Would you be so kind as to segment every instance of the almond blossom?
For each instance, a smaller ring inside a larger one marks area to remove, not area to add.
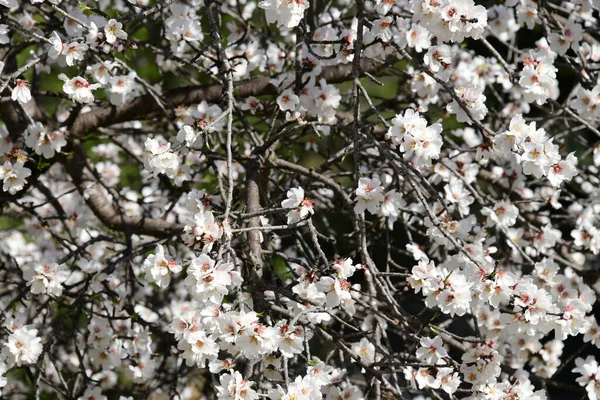
[[[164,247],[159,244],[156,248],[155,253],[146,258],[143,265],[146,273],[147,278],[155,282],[158,286],[163,288],[168,286],[171,280],[171,275],[181,272],[182,266],[177,264],[177,262],[173,260],[166,260],[164,253]]]
[[[544,104],[548,98],[553,98],[556,96],[558,83],[556,79],[556,73],[557,69],[554,66],[554,58],[546,52],[539,51],[526,56],[523,60],[524,65],[519,83],[524,89],[523,95],[525,100],[529,102],[535,102],[539,105]]]
[[[277,98],[277,103],[281,111],[294,111],[299,103],[299,98],[291,89],[287,89]]]
[[[375,178],[374,179],[364,178],[359,179],[359,186],[356,191],[357,202],[353,210],[358,214],[362,213],[366,210],[373,214],[377,213],[382,202],[384,201],[383,188],[380,183],[379,179]]]
[[[19,162],[11,163],[10,161],[6,161],[0,168],[0,177],[3,181],[3,191],[14,194],[23,189],[27,182],[27,178],[32,174],[31,170]]]
[[[64,74],[60,74],[58,78],[65,82],[63,86],[63,90],[73,101],[85,104],[87,103],[91,103],[95,100],[92,91],[97,89],[102,85],[98,84],[90,84],[85,78],[79,77],[69,78]]]
[[[85,53],[89,48],[86,44],[82,43],[74,42],[63,45],[61,41],[61,46],[63,49],[61,54],[65,56],[66,64],[70,66],[74,65],[76,61],[80,61],[84,59]],[[58,47],[58,44],[55,40],[54,46]],[[50,58],[52,56],[49,54]]]
[[[356,343],[351,347],[352,351],[360,357],[361,361],[367,365],[372,364],[375,360],[375,346],[366,338],[364,338],[359,341],[361,342]]]
[[[220,400],[255,400],[260,397],[252,387],[254,382],[244,380],[242,376],[238,371],[232,372],[234,373],[221,375],[220,380],[221,385],[217,387],[217,398]]]
[[[305,219],[308,216],[314,214],[313,201],[304,197],[304,191],[302,187],[290,189],[287,193],[287,199],[282,201],[281,206],[284,208],[293,208],[287,215],[287,224],[293,224]]]
[[[31,93],[29,87],[29,81],[22,79],[16,79],[15,86],[12,91],[11,98],[14,101],[18,101],[22,103],[27,103],[32,99]]]
[[[25,141],[26,145],[33,149],[36,154],[40,154],[47,158],[53,158],[56,152],[60,152],[62,148],[67,144],[66,137],[66,129],[64,128],[48,133],[42,124],[39,122],[28,127],[28,135]]]
[[[236,286],[241,283],[241,276],[237,273],[232,271],[234,266],[225,263],[217,264],[209,257],[204,254],[193,260],[187,270],[186,284],[189,288],[192,295],[202,303],[207,302],[215,304],[220,304],[224,297],[228,292],[228,287],[233,285]]]
[[[480,38],[487,23],[487,13],[485,7],[475,4],[473,0],[465,0],[449,2],[432,2],[423,0],[414,2],[413,5],[414,19],[418,19],[423,25],[442,40],[461,41],[466,37]]]
[[[53,31],[49,41],[50,46],[48,50],[48,56],[52,59],[56,59],[62,54],[65,49],[65,45],[60,37],[56,31]]]
[[[487,208],[483,210],[484,215],[487,215],[487,224],[491,227],[497,224],[505,227],[509,227],[515,224],[518,214],[518,209],[515,205],[505,202],[499,202],[492,208],[494,209]]]
[[[424,361],[429,364],[440,364],[444,363],[443,358],[448,356],[448,354],[444,348],[442,338],[439,336],[434,337],[433,339],[425,337],[420,340],[421,347],[418,350],[417,348],[416,357]]]
[[[206,252],[210,251],[215,242],[220,239],[223,233],[223,228],[215,220],[212,212],[202,210],[193,216],[193,218],[189,218],[189,224],[184,227],[184,240],[188,245],[199,248]]]
[[[170,177],[174,177],[179,167],[179,159],[177,155],[170,151],[170,143],[165,143],[155,139],[148,138],[144,144],[146,157],[145,162],[146,167],[156,175],[163,173]]]
[[[106,42],[110,44],[114,44],[118,39],[124,40],[128,37],[127,33],[122,30],[123,24],[113,19],[110,19],[104,28],[105,38],[106,36]]]
[[[564,26],[561,33],[553,32],[549,35],[548,39],[552,47],[556,50],[558,54],[562,56],[570,47],[577,51],[579,46],[579,42],[583,36],[583,30],[581,25],[570,19]]]
[[[486,97],[482,94],[480,89],[475,87],[462,87],[462,86],[454,90],[460,100],[460,104],[455,100],[447,106],[447,110],[451,113],[456,115],[457,121],[471,123],[471,121],[479,121],[483,119],[487,113],[487,108],[485,105]]]
[[[441,124],[437,123],[427,126],[427,121],[418,113],[408,108],[405,113],[396,115],[392,121],[392,125],[388,130],[387,135],[390,139],[393,145],[398,146],[404,157],[414,162],[417,167],[431,165],[431,160],[439,158],[441,147],[443,142],[441,136],[442,128]]]
[[[4,344],[2,351],[2,355],[6,358],[9,363],[13,363],[20,367],[23,365],[33,364],[37,361],[43,350],[41,339],[38,335],[38,330],[30,326],[22,326],[9,334],[8,339]]]
[[[309,8],[310,3],[306,0],[296,0],[292,1],[282,0],[263,0],[258,4],[259,8],[264,9],[267,20],[270,23],[276,22],[278,26],[283,26],[287,28],[292,28],[298,25],[303,18],[305,10]]]
[[[31,269],[24,271],[23,276],[31,290],[32,294],[50,294],[54,296],[59,296],[62,294],[63,288],[62,284],[67,280],[69,273],[67,269],[64,265],[52,264],[46,264],[42,265],[38,265]]]

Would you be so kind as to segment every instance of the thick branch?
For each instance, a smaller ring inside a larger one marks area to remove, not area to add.
[[[245,271],[254,290],[252,294],[254,303],[254,308],[259,312],[264,311],[264,298],[262,290],[263,269],[262,250],[260,241],[261,237],[260,231],[254,229],[247,231],[247,239],[249,248],[250,264],[251,271]],[[246,212],[253,213],[261,209],[259,184],[261,163],[257,158],[252,158],[247,165],[246,180]],[[253,228],[260,226],[260,216],[256,215],[248,220],[248,227]]]
[[[179,234],[183,229],[182,225],[171,223],[165,220],[156,218],[137,217],[127,216],[122,214],[100,193],[89,191],[84,195],[85,185],[86,182],[95,182],[95,180],[87,178],[85,173],[86,165],[86,158],[84,150],[77,144],[74,150],[74,156],[67,161],[66,168],[72,178],[77,189],[84,199],[86,203],[101,222],[107,227],[114,230],[136,234],[157,237],[164,237]]]
[[[130,102],[120,107],[106,106],[94,109],[90,112],[79,115],[74,122],[70,130],[72,135],[79,137],[98,128],[117,123],[139,119],[144,119],[151,113],[160,111],[159,106],[151,95],[147,94],[136,98]],[[207,85],[181,88],[168,91],[164,94],[167,105],[173,108],[180,106],[187,106],[199,103],[203,100],[209,102],[220,102],[223,95],[223,87],[221,83]],[[277,93],[277,88],[270,84],[270,77],[257,77],[237,84],[235,88],[235,97],[242,97],[257,96]],[[330,83],[340,82],[352,78],[352,64],[342,64],[323,68],[320,78],[324,78]],[[386,63],[364,58],[361,62],[361,71],[375,72],[385,67]]]

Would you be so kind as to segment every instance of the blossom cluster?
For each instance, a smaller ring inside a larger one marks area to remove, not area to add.
[[[482,5],[476,5],[473,0],[447,1],[431,1],[425,0],[412,2],[414,17],[416,19],[435,36],[443,41],[447,41],[462,42],[465,38],[469,37],[477,39],[481,37],[486,26],[488,18],[487,11]]]
[[[497,153],[501,157],[505,157],[510,154],[521,165],[523,174],[532,175],[538,179],[545,176],[553,186],[560,186],[562,182],[571,180],[577,173],[577,159],[572,152],[562,161],[557,145],[553,143],[553,139],[548,136],[543,128],[537,129],[535,122],[527,123],[520,114],[511,119],[508,130],[500,134],[494,138],[494,145]]]
[[[301,120],[309,118],[316,118],[318,124],[318,129],[327,135],[329,132],[329,126],[336,123],[337,119],[335,114],[341,100],[341,96],[339,90],[334,86],[321,79],[317,86],[313,78],[313,82],[306,86],[299,95],[295,94],[291,89],[285,89],[276,100],[280,110],[286,112],[286,120]],[[310,77],[314,77],[313,73],[319,71],[313,71]]]
[[[431,166],[431,160],[439,158],[440,153],[443,142],[441,134],[442,132],[442,125],[438,122],[428,126],[426,118],[421,117],[419,113],[409,109],[405,111],[403,115],[398,113],[392,121],[392,124],[387,133],[392,145],[397,146],[405,158],[411,161],[417,168],[423,166]]]

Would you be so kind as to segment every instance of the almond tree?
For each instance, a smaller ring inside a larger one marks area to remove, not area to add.
[[[355,399],[525,399],[600,398],[597,261],[600,244],[600,130],[600,51],[598,1],[510,0],[500,2],[464,0],[123,0],[0,0],[0,169],[2,212],[0,219],[0,388],[7,399],[270,399],[274,400]]]

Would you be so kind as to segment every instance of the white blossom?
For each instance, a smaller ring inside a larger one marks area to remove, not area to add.
[[[306,0],[296,0],[292,1],[282,0],[262,0],[258,5],[260,8],[265,10],[265,13],[268,23],[277,23],[278,26],[283,26],[287,28],[292,28],[298,26],[304,15],[305,10],[309,8],[310,3]]]
[[[38,335],[38,330],[30,326],[23,326],[16,329],[8,335],[7,341],[4,344],[2,354],[7,358],[10,363],[14,363],[18,366],[27,365],[36,363],[43,350],[41,339]]]
[[[100,87],[100,84],[91,84],[84,78],[78,76],[73,78],[69,78],[64,74],[59,74],[59,78],[65,82],[63,86],[63,90],[69,97],[71,99],[77,102],[85,104],[91,103],[95,100],[92,91]]]
[[[31,93],[29,87],[29,82],[25,80],[21,79],[16,79],[15,86],[12,91],[11,98],[14,101],[18,101],[22,103],[28,103],[32,98]]]

